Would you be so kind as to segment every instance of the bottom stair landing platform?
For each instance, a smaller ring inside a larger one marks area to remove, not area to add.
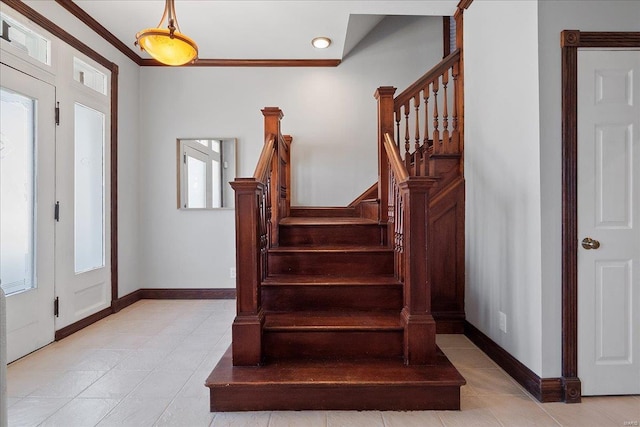
[[[433,365],[417,365],[405,366],[401,358],[360,360],[280,360],[260,366],[233,366],[230,347],[204,383],[210,390],[210,410],[214,412],[237,411],[296,410],[460,410],[460,387],[466,383],[464,379],[442,352],[438,349],[437,363]]]

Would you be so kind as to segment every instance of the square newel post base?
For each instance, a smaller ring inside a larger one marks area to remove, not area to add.
[[[259,366],[262,362],[262,330],[264,322],[264,314],[261,312],[255,315],[237,315],[232,325],[232,357],[234,366]]]
[[[436,332],[436,324],[431,314],[410,314],[406,307],[402,311],[401,318],[404,329],[404,360],[406,365],[424,365],[435,364],[436,360],[436,344],[435,340]]]

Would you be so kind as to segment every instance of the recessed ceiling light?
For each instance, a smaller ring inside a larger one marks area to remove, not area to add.
[[[328,47],[331,43],[331,39],[327,37],[317,37],[312,40],[312,45],[316,48],[320,49],[324,49]]]

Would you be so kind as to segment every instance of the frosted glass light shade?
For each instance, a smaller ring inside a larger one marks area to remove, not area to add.
[[[166,65],[177,66],[186,64],[196,59],[198,52],[198,48],[195,42],[190,38],[176,31],[171,35],[169,29],[155,28],[150,28],[141,31],[136,34],[136,39],[140,47],[158,61]]]

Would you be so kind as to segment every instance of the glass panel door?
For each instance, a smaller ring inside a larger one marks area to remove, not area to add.
[[[36,286],[34,270],[35,260],[35,235],[34,226],[36,215],[34,210],[35,192],[35,118],[36,100],[4,88],[0,88],[0,120],[1,126],[0,145],[0,276],[2,288],[7,295],[27,290]]]
[[[75,103],[75,151],[74,159],[75,183],[74,187],[75,227],[74,234],[75,272],[79,273],[103,267],[105,263],[104,251],[105,227],[104,209],[105,205],[104,181],[105,117],[103,113],[80,104]]]
[[[53,303],[54,299],[54,257],[55,155],[55,88],[48,84],[0,63],[0,284],[7,295],[7,361],[13,361],[53,341],[54,329]]]

